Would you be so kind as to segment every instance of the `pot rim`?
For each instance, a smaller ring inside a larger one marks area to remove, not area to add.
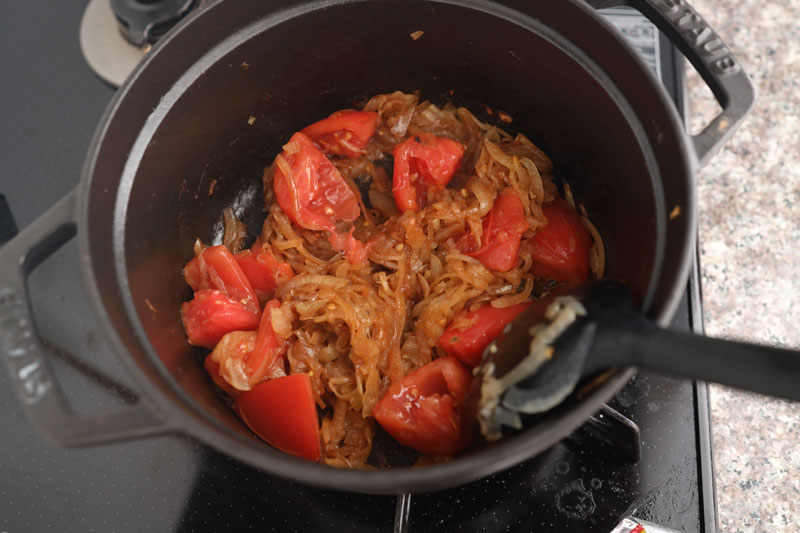
[[[390,469],[370,472],[338,469],[298,459],[273,449],[254,437],[250,439],[233,432],[199,405],[167,372],[146,336],[136,313],[129,288],[124,260],[115,249],[118,283],[126,314],[139,344],[154,365],[162,382],[160,387],[145,372],[130,354],[105,311],[94,269],[89,257],[89,198],[94,170],[108,129],[119,108],[131,103],[125,98],[144,76],[150,63],[160,54],[169,53],[170,42],[184,33],[196,18],[214,16],[213,11],[224,7],[224,0],[219,0],[188,17],[155,46],[115,95],[103,115],[89,147],[78,187],[78,240],[85,284],[93,310],[112,349],[141,389],[141,399],[165,420],[165,431],[187,434],[237,459],[273,474],[332,489],[385,494],[439,490],[468,482],[515,465],[532,456],[530,449],[543,450],[561,440],[622,388],[636,372],[633,368],[622,369],[580,401],[556,416],[548,417],[544,422],[492,447],[448,462],[421,468]],[[347,0],[304,4],[287,10],[277,10],[230,35],[209,49],[164,94],[160,105],[148,118],[126,159],[124,176],[128,171],[137,150],[146,149],[149,131],[155,131],[168,110],[170,101],[176,100],[206,66],[251,37],[254,28],[265,29],[294,16],[344,3],[359,3],[364,0]],[[647,66],[599,14],[578,0],[564,0],[579,9],[601,26],[639,64],[660,104],[666,108],[670,128],[684,155],[683,168],[687,176],[693,176],[696,160],[683,126],[665,90]],[[505,18],[552,41],[583,66],[595,63],[558,33],[531,20],[509,19],[509,13],[521,14],[512,8],[488,1],[456,2],[452,0],[430,0],[435,3],[454,4]],[[684,286],[689,277],[696,227],[695,188],[689,186],[685,212],[689,220],[686,231],[676,286]],[[674,290],[656,313],[656,320],[664,326],[675,312],[682,293]],[[648,287],[651,292],[662,273],[654,269]],[[598,67],[589,73],[596,78],[604,72]],[[614,100],[619,104],[625,97],[620,90]],[[115,227],[120,217],[119,210],[115,208]],[[118,193],[117,202],[126,195]],[[119,242],[114,229],[114,242]]]

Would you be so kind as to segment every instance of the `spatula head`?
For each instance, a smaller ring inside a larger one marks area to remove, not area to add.
[[[548,294],[515,319],[487,349],[473,383],[474,409],[482,434],[490,441],[501,437],[503,425],[521,430],[523,415],[538,414],[551,409],[566,399],[583,377],[604,367],[614,366],[615,361],[627,359],[628,342],[620,346],[615,345],[617,333],[633,328],[642,318],[632,305],[628,289],[624,284],[607,281],[600,281],[570,292],[563,290]]]
[[[490,345],[476,374],[477,402],[476,412],[482,433],[489,440],[500,439],[503,425],[519,429],[523,426],[520,415],[542,412],[558,404],[571,392],[580,376],[587,348],[591,343],[591,337],[579,336],[583,341],[576,346],[559,346],[562,334],[572,328],[578,318],[586,315],[585,307],[573,296],[557,296],[537,303],[515,320],[495,342]],[[577,336],[569,335],[565,338],[571,342]],[[518,387],[524,382],[528,385],[524,390]]]

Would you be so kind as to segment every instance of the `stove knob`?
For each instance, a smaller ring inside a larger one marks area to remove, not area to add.
[[[152,44],[164,34],[201,2],[198,0],[110,0],[111,8],[117,20],[120,31],[126,39],[133,44],[140,47]]]

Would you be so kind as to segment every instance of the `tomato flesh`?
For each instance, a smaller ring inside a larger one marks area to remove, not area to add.
[[[240,302],[245,308],[254,312],[259,312],[258,298],[251,283],[234,256],[225,246],[219,245],[206,248],[202,253],[188,262],[184,269],[184,275],[187,282],[195,292],[210,289],[215,289],[224,292],[231,300]]]
[[[287,376],[262,382],[249,391],[242,393],[234,404],[234,409],[255,434],[276,448],[290,454],[312,461],[320,461],[319,425],[317,412],[313,397],[310,377],[306,374],[293,374]]]
[[[240,301],[233,300],[222,291],[214,289],[204,289],[196,292],[192,301],[182,303],[181,309],[183,325],[191,345],[213,348],[225,334],[234,331],[255,329],[259,325],[260,310],[256,311],[246,306]]]
[[[562,283],[579,283],[585,281],[589,274],[589,256],[592,244],[591,236],[578,213],[562,199],[543,207],[543,211],[549,223],[525,242],[533,260],[531,271],[535,276],[555,280]]]
[[[350,110],[342,110],[334,113],[327,118],[317,122],[300,131],[306,135],[329,155],[343,156],[351,158],[357,158],[364,154],[368,142],[374,134],[378,123],[378,114],[373,112]]]
[[[357,219],[360,214],[360,208],[356,197],[332,162],[322,153],[304,133],[297,131],[283,148],[283,152],[277,156],[273,187],[279,206],[295,224],[310,230],[329,231],[331,235],[330,242],[336,251],[345,251],[350,262],[360,262],[366,260],[366,251],[363,244],[352,236],[352,228],[348,231],[339,230],[338,223],[351,223]]]
[[[251,354],[255,346],[256,331],[233,331],[222,337],[209,356],[211,360],[205,367],[213,367],[212,362],[216,363],[217,373],[211,375],[212,379],[219,384],[220,380],[229,386],[223,387],[225,391],[229,388],[238,391],[250,389],[249,376],[245,372],[244,360]]]
[[[448,355],[454,356],[467,365],[471,367],[477,366],[481,361],[483,353],[488,345],[501,334],[506,325],[512,321],[531,304],[529,302],[503,308],[495,308],[487,304],[472,312],[462,311],[447,328],[437,343]],[[464,327],[456,327],[466,322],[469,324]]]
[[[221,379],[235,389],[241,391],[249,390],[264,379],[269,379],[285,375],[283,360],[281,356],[285,353],[285,346],[273,330],[271,318],[272,310],[280,306],[279,300],[270,300],[265,308],[257,331],[233,331],[224,335],[214,348],[211,357],[218,364],[217,371]]]
[[[525,216],[524,207],[519,197],[510,189],[506,189],[497,198],[492,208],[482,221],[483,229],[480,248],[471,232],[464,234],[456,243],[457,247],[470,256],[479,260],[488,268],[504,273],[519,264],[519,251],[522,234],[530,228]]]
[[[373,415],[378,423],[399,442],[430,456],[450,456],[468,446],[471,436],[468,423],[461,419],[471,379],[471,375],[455,357],[445,357],[433,361],[406,375],[400,384],[393,384],[389,391],[379,400],[373,411]]]
[[[272,310],[280,307],[281,303],[275,298],[266,304],[258,329],[253,352],[245,358],[245,368],[252,385],[265,377],[271,378],[284,373],[282,360],[286,347],[274,330],[272,324]]]
[[[284,280],[295,276],[291,266],[284,262],[278,261],[269,250],[264,249],[256,251],[245,250],[234,256],[237,262],[247,278],[250,282],[259,301],[264,302],[272,296],[280,280]]]
[[[427,203],[427,193],[429,188],[442,189],[447,185],[459,167],[464,151],[463,145],[451,139],[436,136],[429,133],[419,133],[394,146],[393,154],[394,158],[393,179],[393,196],[400,212],[417,211]]]

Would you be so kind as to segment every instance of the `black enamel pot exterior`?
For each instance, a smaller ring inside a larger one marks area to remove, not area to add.
[[[187,344],[180,321],[180,303],[191,295],[181,275],[196,237],[210,241],[223,208],[235,204],[256,231],[263,219],[260,175],[295,130],[375,93],[416,90],[437,104],[451,101],[481,114],[488,104],[513,116],[512,129],[525,133],[550,156],[603,235],[607,250],[607,276],[628,281],[647,313],[663,325],[672,316],[687,281],[696,230],[694,170],[729,135],[753,103],[753,88],[726,47],[683,0],[645,0],[630,2],[658,25],[695,65],[722,104],[723,112],[700,135],[690,138],[656,77],[594,9],[623,2],[564,0],[534,1],[313,1],[309,2],[222,0],[195,13],[159,42],[113,99],[90,146],[79,187],[0,250],[0,348],[32,423],[57,444],[78,445],[171,432],[186,434],[269,473],[324,487],[371,493],[435,490],[461,484],[509,467],[549,447],[572,431],[626,383],[634,370],[621,370],[584,398],[570,400],[518,435],[437,466],[364,472],[340,470],[290,457],[259,441],[216,396],[194,350]],[[108,341],[140,386],[140,403],[120,413],[97,417],[71,412],[35,339],[24,283],[33,268],[76,232],[89,296]],[[425,33],[416,41],[408,34],[421,30]]]

